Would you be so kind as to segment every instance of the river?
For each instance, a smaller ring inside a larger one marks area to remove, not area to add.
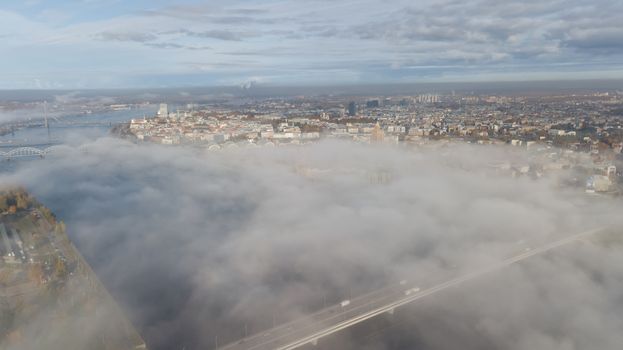
[[[89,142],[108,135],[112,126],[116,124],[126,122],[133,118],[143,117],[143,115],[150,116],[154,115],[158,107],[154,105],[137,109],[102,112],[84,115],[64,116],[57,119],[49,118],[49,131],[43,127],[34,127],[18,129],[15,132],[0,136],[0,149],[8,149],[23,146],[31,146],[42,148],[52,144],[60,144],[77,145],[85,142]]]

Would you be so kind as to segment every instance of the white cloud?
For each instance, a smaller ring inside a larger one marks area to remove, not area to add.
[[[514,179],[486,171],[490,163],[502,160],[526,162],[525,156],[504,148],[459,146],[419,151],[338,143],[322,143],[303,148],[251,149],[215,153],[194,149],[131,144],[117,140],[105,139],[86,145],[88,152],[72,152],[25,164],[13,174],[3,174],[0,183],[22,183],[67,222],[70,234],[155,350],[183,345],[192,348],[211,346],[217,333],[222,341],[238,336],[245,322],[254,332],[273,324],[265,315],[276,313],[280,322],[321,307],[324,295],[335,303],[351,290],[361,293],[407,276],[427,286],[566,235],[606,223],[619,228],[621,205],[618,199],[587,200],[583,194],[557,189],[551,180]],[[586,243],[511,268],[503,273],[430,300],[419,312],[404,312],[405,338],[414,334],[430,348],[456,348],[450,344],[489,344],[491,348],[522,349],[530,345],[543,349],[585,348],[588,343],[600,349],[616,349],[621,321],[621,246],[607,248]],[[391,175],[389,183],[371,181],[380,171]],[[449,336],[437,337],[431,326]]]
[[[4,23],[0,24],[11,37],[0,53],[5,54],[28,47],[32,55],[52,55],[50,65],[37,69],[37,74],[47,80],[60,80],[49,76],[59,69],[70,72],[73,67],[79,71],[63,77],[63,84],[68,85],[84,75],[76,65],[64,63],[68,57],[77,56],[88,66],[91,52],[83,47],[93,47],[107,56],[111,66],[104,65],[120,86],[142,80],[176,80],[184,86],[183,74],[191,74],[186,61],[216,66],[238,60],[243,52],[254,56],[254,72],[249,73],[245,64],[230,68],[210,81],[238,80],[245,75],[273,76],[274,83],[306,82],[317,68],[328,66],[357,73],[333,76],[339,82],[390,81],[397,78],[391,71],[402,65],[433,66],[425,75],[459,78],[480,73],[495,79],[496,74],[509,74],[503,66],[512,65],[518,67],[513,77],[520,78],[537,72],[545,78],[556,75],[555,65],[581,61],[583,67],[564,73],[577,76],[604,69],[604,60],[618,61],[623,53],[616,36],[621,30],[621,4],[604,0],[596,3],[549,1],[523,2],[467,1],[428,1],[415,3],[398,0],[384,3],[373,1],[310,2],[274,1],[251,4],[244,2],[212,2],[208,4],[161,6],[96,20],[68,21],[64,26],[36,23],[12,12],[3,11]],[[147,63],[163,76],[133,73]],[[93,40],[105,38],[111,34],[126,35],[126,42]],[[114,58],[121,51],[131,54],[132,58],[115,67],[122,58]],[[33,71],[29,65],[19,65],[10,71]],[[466,69],[446,70],[447,65],[463,65]],[[421,79],[406,70],[403,79]],[[93,71],[89,80],[96,82],[101,73]],[[620,64],[609,68],[623,75]],[[539,65],[546,68],[542,70],[533,69]]]

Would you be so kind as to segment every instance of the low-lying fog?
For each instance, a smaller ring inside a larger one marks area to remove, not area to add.
[[[505,147],[457,145],[419,150],[402,147],[378,147],[332,142],[299,147],[234,149],[212,152],[192,148],[137,145],[113,139],[101,139],[78,150],[69,148],[42,161],[28,161],[0,179],[3,184],[22,184],[67,223],[69,234],[152,349],[212,349],[215,335],[223,342],[241,337],[245,324],[253,332],[290,320],[322,307],[326,298],[330,304],[406,278],[425,287],[496,262],[525,250],[587,229],[604,226],[619,227],[622,207],[621,199],[588,196],[579,189],[560,188],[554,176],[535,179],[501,173],[491,166],[509,160],[526,163],[527,154]],[[464,287],[428,297],[419,313],[400,317],[406,344],[423,349],[619,349],[623,341],[623,258],[621,246],[607,246],[584,242],[565,247],[565,254],[545,254]],[[372,349],[399,348],[394,340],[378,337],[367,347]]]

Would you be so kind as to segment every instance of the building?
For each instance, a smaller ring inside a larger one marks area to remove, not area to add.
[[[607,167],[607,176],[610,180],[614,180],[616,177],[616,166],[612,165],[611,165]]]
[[[366,108],[379,108],[380,105],[379,100],[375,99],[376,100],[370,100],[366,102]]]
[[[349,116],[355,116],[357,112],[357,107],[355,103],[356,102],[350,102],[348,106],[348,112]]]
[[[586,187],[586,192],[590,193],[601,192],[608,192],[611,188],[612,182],[607,176],[599,175],[593,175],[587,180]]]
[[[161,118],[167,118],[168,116],[168,105],[165,103],[161,103],[158,111],[157,116]]]
[[[381,128],[379,123],[377,122],[371,133],[370,142],[373,143],[382,143],[384,140],[385,136],[384,132]]]

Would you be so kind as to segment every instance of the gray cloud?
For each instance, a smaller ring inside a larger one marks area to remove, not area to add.
[[[145,43],[146,46],[159,49],[176,49],[197,50],[210,50],[211,48],[212,47],[204,46],[191,46],[170,42],[160,42],[156,43]]]
[[[364,22],[347,21],[344,28],[337,29],[325,23],[304,25],[300,32],[319,37],[340,38],[346,40],[358,39],[363,42],[375,42],[389,48],[392,53],[406,55],[405,50],[420,53],[422,57],[412,55],[407,59],[424,64],[435,62],[448,65],[447,57],[451,55],[471,64],[482,64],[486,62],[538,64],[575,58],[585,60],[595,56],[620,54],[620,16],[621,6],[609,3],[590,5],[558,1],[510,2],[480,1],[466,2],[445,1],[431,4],[408,5],[399,11],[392,8]]]
[[[189,44],[166,41],[156,41],[162,37],[165,37],[172,34],[182,34],[190,36],[209,38],[208,37],[220,38],[222,40],[240,40],[232,33],[221,31],[206,33],[196,33],[184,30],[185,31],[180,31],[164,32],[156,34],[151,33],[129,32],[116,33],[114,32],[106,32],[98,33],[95,37],[99,40],[107,41],[130,42],[140,43],[147,47],[159,49],[175,49],[198,50],[208,50],[212,48],[205,46],[189,45]]]
[[[623,30],[623,26],[611,27],[573,31],[568,36],[563,42],[564,45],[578,50],[593,51],[600,52],[606,54],[613,54],[623,52]]]
[[[163,43],[146,43],[146,46],[154,48],[167,49],[181,49],[185,48],[185,46],[180,44],[174,43],[169,43],[165,42]]]
[[[227,25],[236,24],[274,24],[280,21],[294,20],[292,18],[284,17],[279,14],[271,14],[268,10],[260,8],[229,8],[213,4],[205,5],[171,6],[160,9],[144,11],[144,15],[188,20],[205,24],[223,24]]]
[[[186,30],[180,30],[178,33],[193,37],[202,38],[215,39],[227,41],[240,41],[244,38],[249,36],[248,34],[226,30],[210,30],[198,32],[194,31]]]
[[[264,9],[254,8],[239,8],[230,10],[233,13],[247,15],[255,15],[264,14],[268,13],[268,11]]]
[[[75,42],[77,48],[88,44],[101,51],[110,71],[117,73],[103,78],[82,73],[92,60],[81,59],[83,66],[78,78],[55,73],[63,70],[76,71],[76,66],[68,64],[58,69],[42,63],[47,73],[36,78],[71,87],[96,81],[124,83],[133,82],[185,85],[189,82],[178,78],[195,72],[178,72],[189,59],[187,50],[214,48],[214,54],[206,52],[203,58],[208,64],[221,60],[236,61],[236,52],[269,53],[257,56],[263,66],[251,74],[245,66],[235,67],[208,83],[215,84],[238,80],[241,75],[267,76],[266,81],[281,85],[307,83],[338,83],[417,81],[425,76],[445,80],[469,80],[527,78],[536,79],[621,77],[621,49],[617,39],[621,33],[623,6],[620,1],[597,0],[592,2],[551,0],[540,1],[446,0],[418,2],[399,0],[383,3],[366,0],[355,2],[311,1],[304,6],[294,1],[267,1],[260,3],[214,1],[189,5],[162,6],[99,22],[66,25],[62,30],[47,28],[18,16],[8,16],[5,25],[13,40],[5,47],[10,61],[10,49],[20,49],[24,39],[31,42],[29,55],[80,56],[83,52],[60,46],[54,51],[37,43]],[[24,86],[33,86],[32,69],[23,65],[20,71],[12,69],[4,73]],[[136,50],[126,50],[129,64],[115,64],[120,58],[113,52],[117,42],[136,43]],[[147,62],[139,58],[147,53],[143,47],[172,49],[169,55]],[[321,66],[338,66],[343,74],[327,74],[320,81],[313,69]],[[412,66],[430,66],[430,71],[419,70],[418,76],[402,68],[406,61]],[[270,54],[275,43],[288,49],[276,53],[280,58]],[[128,32],[119,32],[109,28],[133,28]],[[312,69],[295,69],[302,64]],[[149,75],[138,71],[161,72]],[[53,62],[68,62],[72,60],[58,59]],[[451,69],[443,68],[455,65],[463,66]],[[15,28],[30,28],[15,32]]]
[[[157,36],[153,34],[149,33],[131,32],[101,32],[96,35],[97,40],[110,41],[133,42],[144,43],[156,40]]]

